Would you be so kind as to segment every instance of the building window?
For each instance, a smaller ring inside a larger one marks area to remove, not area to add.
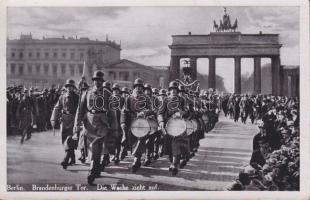
[[[40,52],[37,52],[36,54],[37,58],[40,58]]]
[[[74,52],[71,52],[70,57],[70,59],[74,59],[75,55],[74,56]]]
[[[32,58],[32,52],[29,52],[28,55],[29,58]]]
[[[47,52],[45,52],[45,58],[49,58],[49,53]]]
[[[58,55],[57,52],[54,52],[53,54],[53,58],[57,59]]]
[[[21,59],[23,59],[23,54],[24,53],[20,52],[19,57]]]
[[[47,75],[49,70],[49,64],[44,64],[44,74]]]
[[[74,64],[70,64],[70,75],[73,76],[74,76],[75,71],[74,68],[75,67]]]
[[[53,69],[52,67],[53,73],[54,74],[52,75],[57,76],[57,64],[53,64]]]
[[[66,53],[62,53],[62,58],[66,59],[64,58],[66,58]]]
[[[80,60],[84,60],[84,53],[80,53]]]
[[[66,64],[61,64],[61,74],[64,75],[66,74]]]
[[[36,73],[39,74],[40,74],[40,67],[41,69],[40,64],[36,64]]]
[[[128,81],[129,79],[129,72],[120,72],[120,80]]]
[[[15,53],[13,51],[11,54],[11,58],[14,58],[15,57]]]
[[[83,64],[79,64],[78,67],[79,71],[79,75],[82,75],[83,71]]]
[[[110,71],[109,74],[109,78],[111,78],[115,80],[116,78],[116,73],[114,71]]]
[[[19,64],[19,75],[23,75],[24,73],[24,64]]]
[[[11,73],[14,74],[15,74],[16,64],[13,63],[10,65],[11,69]]]
[[[32,74],[32,64],[28,64],[28,73],[31,74]]]

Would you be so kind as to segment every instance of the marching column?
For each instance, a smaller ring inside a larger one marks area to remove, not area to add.
[[[216,59],[215,61],[216,58],[214,56],[210,56],[212,57],[209,57],[209,79],[208,84],[210,89],[211,88],[215,89],[216,87],[216,74],[215,63]]]
[[[193,57],[191,57],[190,60],[190,67],[192,71],[192,77],[191,75],[192,80],[197,80],[197,58]]]
[[[241,92],[241,57],[237,56],[239,57],[236,57],[234,58],[235,62],[235,82],[234,80],[235,84],[235,92],[236,94],[240,94]]]
[[[275,95],[279,95],[279,89],[280,87],[279,88],[280,83],[279,85],[280,79],[280,58],[279,56],[275,56],[271,58],[272,75],[272,94]]]
[[[254,57],[254,94],[260,94],[261,92],[261,58],[259,57]]]
[[[169,71],[170,71],[169,75],[170,73],[169,80],[171,81],[177,79],[179,79],[180,75],[180,58],[176,56],[171,56],[170,66]]]

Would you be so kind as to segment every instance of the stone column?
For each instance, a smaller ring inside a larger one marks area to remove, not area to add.
[[[235,71],[234,75],[235,79],[234,83],[235,87],[234,89],[236,94],[240,94],[241,92],[241,57],[238,56],[234,58],[235,64]]]
[[[212,56],[210,57],[209,58],[209,77],[208,84],[209,88],[211,88],[216,89],[216,67],[215,69],[216,61],[216,57]]]
[[[261,58],[259,57],[254,57],[254,94],[260,94],[261,92]]]
[[[280,80],[280,58],[279,56],[275,56],[271,58],[272,76],[272,94],[275,95],[279,95],[280,89],[279,90],[280,86],[279,88],[280,82],[279,84]]]
[[[173,81],[173,80],[181,78],[180,77],[180,57],[175,56],[171,56],[170,66],[169,71],[169,81]]]
[[[191,75],[192,80],[197,80],[197,58],[193,57],[191,57],[190,60],[190,67],[192,71],[192,77]]]

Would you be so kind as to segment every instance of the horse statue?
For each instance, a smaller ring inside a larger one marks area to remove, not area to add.
[[[231,28],[232,31],[233,29],[234,33],[237,29],[238,31],[238,20],[236,19],[232,27]]]

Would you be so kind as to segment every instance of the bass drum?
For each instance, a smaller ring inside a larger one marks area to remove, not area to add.
[[[193,120],[186,120],[186,133],[189,137],[194,131],[194,125],[192,121]]]
[[[150,130],[149,134],[151,135],[155,133],[158,129],[158,125],[159,126],[156,120],[152,119],[147,119],[148,122],[150,126]]]
[[[148,121],[146,119],[142,118],[136,118],[136,119],[132,121],[131,126],[131,131],[133,135],[139,138],[141,138],[145,136],[150,132],[151,128]]]
[[[167,123],[166,126],[166,131],[170,136],[175,137],[179,136],[185,133],[187,128],[187,124],[185,120],[181,118],[177,117],[179,118],[170,118]]]

